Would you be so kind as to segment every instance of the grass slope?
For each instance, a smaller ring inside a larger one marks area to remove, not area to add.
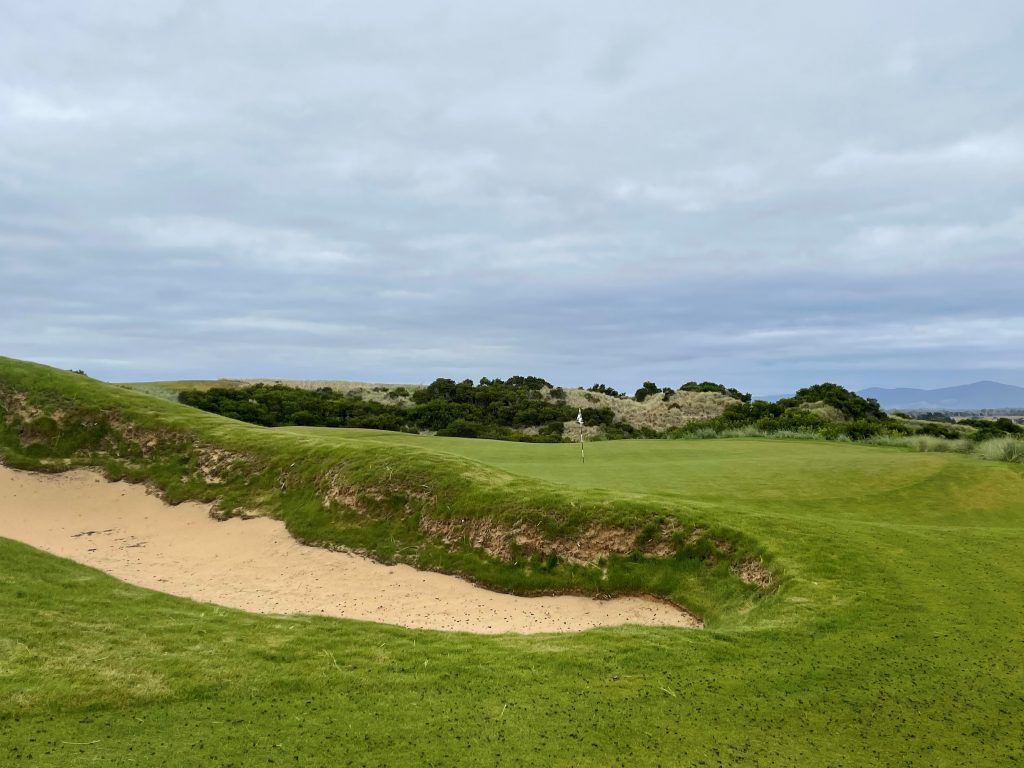
[[[73,765],[514,765],[993,766],[1024,761],[1024,473],[1021,467],[958,455],[834,443],[769,440],[611,442],[588,446],[587,464],[562,447],[352,432],[264,430],[259,439],[276,446],[299,440],[308,456],[331,450],[410,451],[432,465],[464,467],[529,488],[561,488],[572,498],[624,498],[628,503],[687,510],[759,540],[786,576],[772,597],[739,603],[703,632],[620,627],[566,636],[485,637],[406,630],[348,621],[251,616],[127,587],[94,571],[0,540],[0,764]]]
[[[398,561],[461,575],[497,589],[518,593],[573,592],[600,594],[651,593],[687,606],[709,622],[741,620],[739,609],[762,603],[762,591],[737,577],[738,566],[768,557],[753,540],[706,517],[699,507],[565,487],[509,473],[469,458],[423,450],[416,446],[367,440],[357,433],[330,440],[245,424],[74,374],[0,357],[0,460],[15,467],[50,470],[77,465],[99,466],[112,478],[151,483],[172,502],[190,499],[214,502],[227,515],[255,510],[281,518],[297,538],[308,543],[352,548],[388,562]]]

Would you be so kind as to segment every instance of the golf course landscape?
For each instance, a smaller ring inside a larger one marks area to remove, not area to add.
[[[270,515],[301,542],[456,576],[490,590],[517,595],[645,596],[691,612],[702,624],[691,628],[626,625],[551,634],[450,632],[303,614],[258,614],[147,590],[10,539],[0,538],[0,766],[498,765],[751,766],[1011,766],[1024,760],[1024,465],[976,455],[832,440],[754,438],[611,440],[586,444],[585,463],[578,444],[509,442],[326,427],[261,428],[74,373],[0,357],[0,463],[12,470],[52,473],[83,467],[148,487],[169,503],[202,502],[220,519]],[[0,521],[16,507],[0,497]]]

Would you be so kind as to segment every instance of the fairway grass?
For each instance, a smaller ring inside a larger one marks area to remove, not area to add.
[[[588,445],[585,465],[576,446],[516,444],[345,431],[289,429],[260,431],[262,443],[313,456],[331,454],[406,457],[417,466],[441,466],[549,498],[596,504],[595,499],[669,510],[730,532],[769,560],[778,580],[770,595],[739,590],[730,579],[690,578],[685,568],[648,573],[648,585],[667,578],[697,600],[721,600],[704,631],[624,627],[564,635],[486,637],[395,628],[346,620],[251,615],[142,590],[16,543],[0,540],[0,765],[319,765],[1012,766],[1024,757],[1024,467],[956,454],[918,453],[899,448],[786,440],[624,441]],[[211,428],[234,434],[203,413],[196,418]]]

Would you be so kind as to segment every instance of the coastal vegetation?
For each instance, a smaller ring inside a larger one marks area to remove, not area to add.
[[[367,399],[364,389],[344,391],[325,386],[312,389],[282,384],[258,384],[181,389],[176,396],[181,403],[231,418],[265,426],[314,426],[364,428],[444,436],[550,443],[578,439],[577,412],[582,415],[589,440],[637,438],[788,437],[803,439],[849,440],[907,446],[914,449],[973,453],[986,457],[1001,454],[1016,462],[1015,445],[1006,451],[984,443],[1024,437],[1024,428],[1007,418],[947,420],[919,419],[887,413],[875,402],[830,382],[799,389],[794,396],[773,402],[754,400],[749,395],[713,382],[686,382],[676,391],[646,381],[632,399],[600,383],[584,391],[557,387],[539,377],[515,376],[507,380],[482,378],[479,383],[442,378],[410,392],[403,387],[385,388],[385,398]],[[682,419],[674,426],[649,422],[649,414],[681,409],[680,398],[699,393],[712,393],[720,399],[711,406],[714,415],[696,413]]]

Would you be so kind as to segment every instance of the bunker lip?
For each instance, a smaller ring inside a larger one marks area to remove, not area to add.
[[[216,521],[210,515],[210,505],[189,502],[171,507],[141,486],[120,482],[110,483],[93,471],[75,470],[59,474],[41,474],[0,467],[0,535],[98,569],[132,584],[179,596],[260,613],[285,614],[299,613],[358,619],[415,628],[487,634],[565,632],[628,624],[693,628],[703,626],[697,617],[663,600],[638,596],[599,599],[576,595],[520,597],[488,590],[460,578],[401,565],[386,565],[355,554],[302,545],[291,537],[282,522],[265,517]]]

